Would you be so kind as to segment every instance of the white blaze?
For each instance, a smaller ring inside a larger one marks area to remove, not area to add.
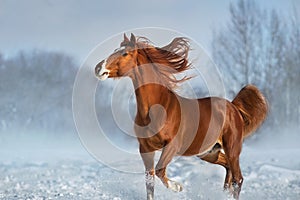
[[[103,81],[108,78],[110,70],[106,69],[106,65],[107,63],[105,59],[104,62],[102,65],[101,69],[98,74],[98,78],[102,81]]]

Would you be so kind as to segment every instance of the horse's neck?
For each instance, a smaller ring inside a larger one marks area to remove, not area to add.
[[[138,80],[133,79],[133,83],[135,88],[135,92],[137,104],[137,111],[140,116],[141,117],[145,119],[149,119],[149,111],[152,105],[158,104],[166,108],[167,108],[167,104],[170,100],[171,99],[171,95],[174,95],[168,88],[161,85],[158,81],[148,82],[142,79]]]

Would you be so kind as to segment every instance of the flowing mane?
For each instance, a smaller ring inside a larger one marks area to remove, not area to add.
[[[182,78],[178,79],[175,75],[186,70],[190,69],[192,64],[188,60],[188,55],[190,48],[190,44],[187,38],[181,37],[175,38],[172,42],[165,46],[161,47],[155,47],[148,38],[144,37],[137,37],[136,44],[137,47],[142,54],[144,54],[149,63],[151,63],[155,69],[156,76],[159,76],[160,81],[170,89],[172,90],[177,87],[177,84],[186,81],[192,77],[185,76]],[[121,43],[121,46],[126,45]]]

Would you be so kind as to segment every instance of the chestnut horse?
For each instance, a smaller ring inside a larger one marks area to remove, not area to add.
[[[238,199],[241,190],[243,179],[239,163],[239,156],[241,152],[243,140],[257,129],[265,119],[268,109],[266,100],[260,91],[254,85],[247,85],[240,91],[232,102],[218,97],[210,97],[199,99],[189,99],[179,96],[174,90],[177,84],[190,78],[188,77],[176,78],[175,74],[189,69],[191,65],[188,61],[189,43],[186,38],[176,38],[169,44],[163,47],[155,47],[144,37],[135,37],[132,33],[130,40],[124,33],[124,39],[117,50],[106,59],[97,64],[95,68],[95,74],[101,81],[107,78],[130,77],[134,85],[137,105],[137,111],[134,130],[138,140],[140,153],[145,166],[147,200],[154,199],[154,179],[155,175],[160,178],[164,185],[174,191],[182,191],[182,185],[169,179],[166,172],[166,168],[174,156],[190,156],[194,155],[208,162],[221,165],[227,170],[224,185],[224,189],[232,193],[234,198]],[[154,168],[154,155],[157,150],[161,150],[161,157]]]

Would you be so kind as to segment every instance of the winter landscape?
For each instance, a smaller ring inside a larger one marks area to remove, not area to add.
[[[16,143],[15,149],[5,148],[7,152],[1,152],[0,178],[0,199],[107,199],[120,200],[145,199],[144,173],[126,173],[114,170],[93,159],[84,149],[78,140],[73,142],[68,142],[63,145],[55,144],[55,149],[40,148],[36,145],[28,146]],[[285,132],[281,133],[269,133],[263,136],[250,139],[245,143],[241,157],[241,166],[244,176],[244,183],[241,198],[253,200],[258,199],[299,199],[300,193],[300,163],[299,156],[300,150],[298,146],[299,134],[295,132]],[[175,193],[166,189],[160,181],[156,180],[156,189],[155,193],[156,199],[184,199],[188,200],[199,199],[230,199],[222,190],[225,171],[222,167],[209,164],[194,157],[183,157],[176,160],[170,165],[168,173],[172,179],[179,181],[183,184],[184,190],[180,193]],[[124,160],[120,159],[117,165],[131,165],[136,167],[138,172],[142,167],[141,159],[131,160]],[[286,140],[288,134],[291,139]],[[2,149],[6,146],[1,144]]]
[[[90,56],[94,55],[100,43],[109,38],[112,42],[105,53],[99,52],[93,62],[98,62],[118,47],[124,33],[153,31],[155,28],[135,30],[131,28],[150,27],[156,26],[174,29],[191,36],[207,53],[211,63],[216,64],[224,89],[224,97],[231,100],[245,84],[254,84],[263,92],[269,103],[269,112],[266,121],[253,135],[244,141],[240,162],[244,182],[240,196],[240,200],[300,200],[300,91],[300,5],[298,1],[277,0],[265,2],[251,0],[196,2],[192,3],[180,2],[170,4],[170,1],[148,3],[148,10],[156,10],[157,12],[146,13],[144,4],[138,1],[92,1],[88,4],[84,1],[65,1],[60,3],[53,1],[10,1],[0,0],[0,25],[1,29],[0,50],[0,200],[23,200],[70,199],[136,200],[145,199],[146,193],[142,161],[138,154],[138,145],[136,138],[126,135],[122,129],[132,130],[132,126],[127,123],[121,128],[112,113],[112,104],[119,105],[123,114],[128,112],[131,119],[135,116],[136,104],[131,85],[125,82],[111,81],[99,83],[92,73],[90,81],[98,88],[92,86],[94,113],[105,135],[94,141],[101,153],[102,159],[94,155],[75,126],[72,99],[76,75]],[[195,157],[176,157],[167,169],[170,178],[182,183],[184,191],[177,193],[168,190],[157,177],[155,183],[155,199],[160,200],[232,199],[223,189],[225,170],[220,166],[210,164]],[[208,80],[199,75],[198,79],[190,79],[198,98],[210,96]],[[206,75],[213,72],[203,60],[196,67],[206,70]],[[124,86],[117,95],[112,92],[117,84]],[[106,144],[112,144],[123,153],[111,151]],[[89,72],[93,73],[94,65],[89,63]],[[164,38],[167,43],[174,38]],[[84,123],[90,123],[83,115]],[[180,13],[184,8],[190,12]],[[115,8],[114,12],[110,12],[108,8]]]

